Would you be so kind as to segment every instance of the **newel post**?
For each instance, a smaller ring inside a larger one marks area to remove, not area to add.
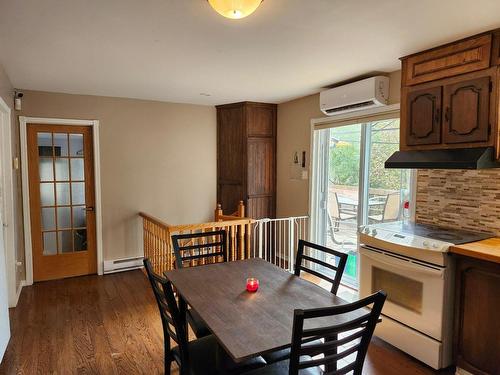
[[[222,208],[220,203],[218,203],[214,212],[214,219],[216,222],[221,221],[223,221],[220,218],[223,214]]]
[[[238,206],[238,211],[237,209],[238,216],[242,218],[245,217],[245,206],[243,201],[241,200],[240,199]]]

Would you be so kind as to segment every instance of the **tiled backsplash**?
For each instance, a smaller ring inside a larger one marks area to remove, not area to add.
[[[435,224],[445,227],[476,231],[492,232],[500,237],[500,169],[487,169],[483,170],[418,170],[417,189],[416,220],[419,223]]]

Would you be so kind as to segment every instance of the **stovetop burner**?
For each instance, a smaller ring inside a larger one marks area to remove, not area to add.
[[[426,236],[432,239],[443,240],[441,241],[452,242],[459,241],[463,239],[463,237],[458,235],[458,234],[453,233],[449,233],[441,231],[437,231],[439,232],[428,232]]]

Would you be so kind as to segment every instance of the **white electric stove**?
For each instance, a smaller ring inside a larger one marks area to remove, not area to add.
[[[360,296],[365,296],[381,289],[387,291],[388,297],[382,313],[385,317],[374,334],[436,369],[444,368],[452,364],[452,321],[454,266],[452,259],[448,254],[449,247],[455,244],[461,244],[480,240],[491,237],[489,234],[447,229],[434,226],[400,222],[394,222],[361,227],[359,233],[360,271]]]

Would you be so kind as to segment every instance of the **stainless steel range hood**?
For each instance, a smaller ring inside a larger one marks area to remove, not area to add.
[[[410,169],[475,169],[500,168],[500,163],[495,160],[495,151],[493,147],[485,147],[481,148],[458,149],[436,150],[408,151],[396,151],[385,163],[385,168]]]

